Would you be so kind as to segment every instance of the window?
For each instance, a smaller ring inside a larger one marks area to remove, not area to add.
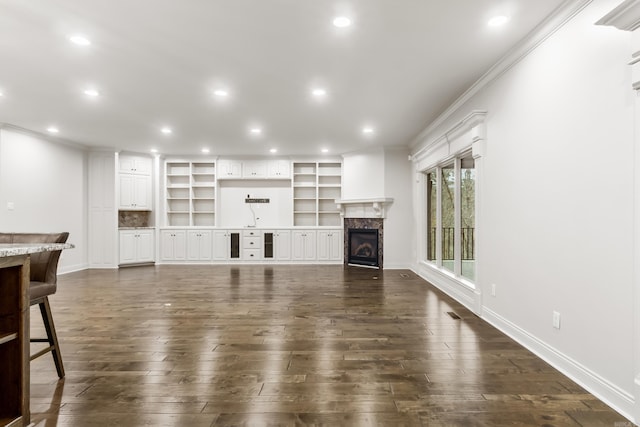
[[[460,160],[460,230],[461,252],[461,275],[471,281],[475,281],[475,184],[476,180],[475,171],[475,163],[473,158],[469,155]]]
[[[466,152],[452,161],[451,160],[426,173],[426,260],[456,275],[471,281],[475,281],[475,248],[476,242],[475,217],[476,179],[475,162],[470,152]]]
[[[454,272],[455,248],[455,193],[456,179],[455,166],[453,163],[440,168],[441,172],[441,223],[442,233],[441,237],[442,253],[442,266],[448,270]]]
[[[427,193],[427,213],[426,217],[427,221],[427,261],[436,261],[436,254],[437,242],[436,238],[437,222],[437,202],[438,198],[437,193],[437,176],[435,172],[431,172],[427,174],[427,185],[426,189]]]

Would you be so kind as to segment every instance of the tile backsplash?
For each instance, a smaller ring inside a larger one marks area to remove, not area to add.
[[[118,217],[118,227],[149,227],[150,217],[151,211],[126,211],[120,210]]]

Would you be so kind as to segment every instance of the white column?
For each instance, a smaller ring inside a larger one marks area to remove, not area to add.
[[[625,0],[613,10],[595,24],[613,26],[621,30],[631,32],[631,54],[632,80],[630,89],[635,90],[634,133],[634,190],[633,253],[633,303],[634,321],[633,336],[634,362],[634,388],[633,392],[635,401],[634,418],[636,423],[640,422],[640,0]]]
[[[634,246],[633,258],[634,262],[633,280],[634,320],[634,385],[635,409],[634,419],[636,423],[640,422],[640,62],[636,62],[632,64],[633,87],[635,91],[634,126],[634,220],[633,228]],[[633,31],[632,44],[633,57],[640,60],[640,29]]]

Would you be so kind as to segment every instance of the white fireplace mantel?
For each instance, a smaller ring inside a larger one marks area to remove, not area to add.
[[[393,202],[393,198],[372,198],[368,199],[336,199],[335,202],[337,205],[343,218],[385,218],[386,212],[386,207]]]

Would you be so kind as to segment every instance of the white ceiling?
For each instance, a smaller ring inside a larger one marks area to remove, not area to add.
[[[154,147],[164,154],[197,155],[204,146],[219,155],[263,155],[276,146],[279,155],[317,155],[324,146],[334,155],[375,146],[405,146],[464,91],[561,4],[561,0],[101,0],[0,0],[0,122],[44,133],[52,124],[59,128],[58,138],[86,145],[145,152]],[[510,14],[511,21],[501,28],[490,28],[486,22],[495,14]],[[339,14],[351,17],[354,25],[343,30],[332,26],[332,19]],[[93,42],[84,48],[70,43],[68,36],[81,32]],[[314,99],[309,92],[316,84],[325,87],[328,95],[322,100]],[[214,89],[226,87],[230,94],[224,101],[212,95]],[[100,97],[91,99],[82,93],[90,85],[100,91]],[[255,124],[264,128],[261,137],[250,136],[249,127]],[[376,132],[366,137],[360,130],[367,124]],[[159,130],[169,125],[174,133],[164,136]]]

